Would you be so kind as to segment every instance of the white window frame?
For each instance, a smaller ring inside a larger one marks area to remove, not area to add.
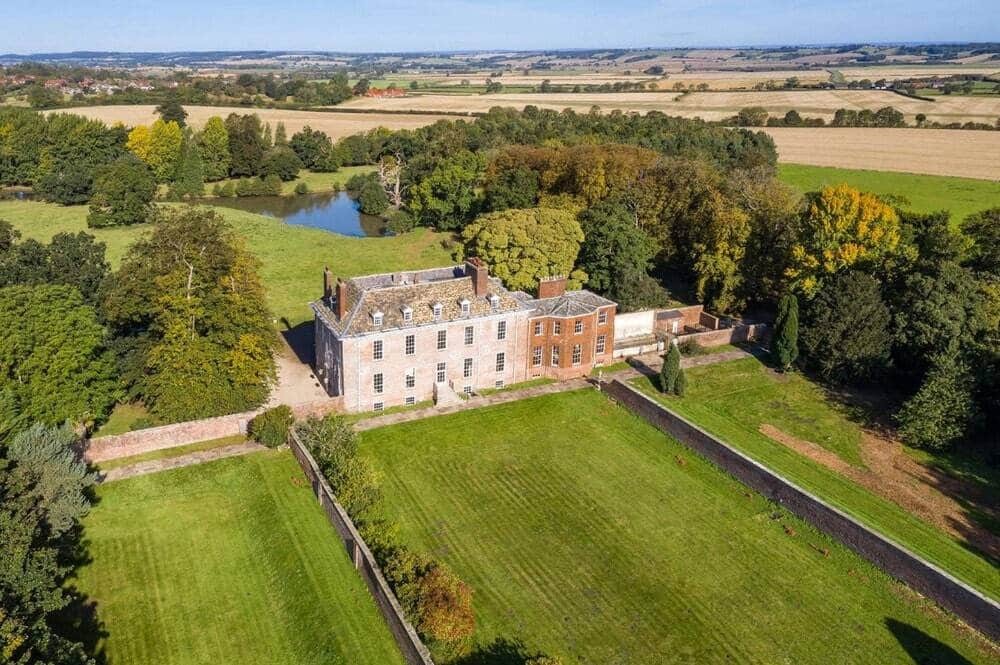
[[[410,368],[406,370],[404,377],[404,384],[406,388],[411,389],[415,387],[415,368]]]
[[[552,345],[550,352],[550,366],[555,367],[559,367],[560,363],[561,348],[557,345]]]
[[[442,351],[447,349],[447,331],[448,330],[445,329],[437,331],[437,338],[436,347],[438,351]]]
[[[596,340],[596,354],[604,354],[606,351],[606,335],[599,335]]]
[[[474,344],[475,337],[474,326],[466,326],[464,330],[464,343],[466,346],[470,346]]]
[[[410,396],[406,396],[404,399],[404,405],[407,406],[412,406],[416,404],[416,400],[415,396],[411,395]]]
[[[378,340],[373,340],[372,351],[372,357],[373,361],[380,361],[384,359],[384,341],[380,339]]]
[[[469,316],[471,312],[471,303],[466,299],[462,299],[464,300],[460,301],[461,312],[463,316]]]
[[[561,321],[554,321],[553,324],[553,335],[561,335]]]
[[[544,323],[541,321],[536,321],[534,324],[534,335],[539,336],[544,334]]]
[[[443,306],[439,303],[435,303],[432,307],[432,309],[434,320],[440,320],[442,316],[443,310]]]
[[[445,383],[447,379],[447,362],[438,362],[436,368],[436,374],[435,378],[437,383]]]
[[[544,347],[542,346],[534,346],[532,353],[532,367],[541,367],[542,363]]]
[[[473,387],[470,385],[465,385],[463,388],[463,392],[465,395],[469,395],[471,396],[473,392]]]
[[[373,375],[373,393],[379,395],[384,394],[384,374],[380,372]]]
[[[415,355],[415,335],[411,334],[406,336],[404,342],[404,351],[406,356],[411,356]]]
[[[506,339],[507,335],[507,322],[504,320],[502,320],[497,322],[497,340],[501,341]]]
[[[579,366],[582,361],[582,344],[575,344],[572,349],[571,361],[573,366]]]
[[[374,328],[381,328],[383,324],[384,315],[381,311],[377,311],[372,314],[373,324]]]
[[[473,374],[474,365],[473,358],[465,358],[463,362],[463,378],[472,378]]]
[[[583,320],[576,320],[574,324],[574,334],[578,335],[583,333]]]
[[[403,308],[402,309],[403,323],[412,323],[412,309],[408,306]]]
[[[505,352],[498,352],[496,355],[496,373],[504,373],[506,366],[506,356]]]
[[[384,411],[384,403],[383,401],[373,402],[373,411],[377,413],[380,413]]]
[[[598,325],[606,325],[608,321],[608,314],[607,310],[600,310],[598,316]]]
[[[505,386],[505,383],[503,379],[497,379],[494,384],[494,388],[498,390],[502,390]]]

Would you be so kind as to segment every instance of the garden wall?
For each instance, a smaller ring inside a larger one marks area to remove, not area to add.
[[[406,619],[399,603],[384,577],[374,557],[347,513],[336,500],[331,488],[309,452],[292,430],[290,434],[289,445],[303,471],[309,480],[313,490],[330,522],[345,546],[359,574],[365,582],[405,659],[411,665],[434,665],[429,652],[410,623]]]
[[[616,380],[601,384],[602,390],[659,429],[672,436],[762,495],[784,506],[793,513],[845,545],[884,571],[951,611],[995,641],[1000,641],[1000,605],[917,555],[869,528],[728,445],[630,386]]]
[[[682,343],[688,340],[693,340],[702,346],[709,347],[727,344],[759,340],[766,334],[767,324],[750,324],[746,325],[738,325],[734,327],[676,336],[678,343]]]
[[[97,438],[87,441],[83,454],[85,460],[94,463],[220,438],[245,434],[250,420],[262,410],[246,412],[132,431],[123,434]],[[341,410],[341,402],[338,398],[292,406],[293,413],[299,418],[311,415],[324,415],[329,412]]]

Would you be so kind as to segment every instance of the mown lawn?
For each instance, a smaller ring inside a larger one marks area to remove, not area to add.
[[[152,451],[131,456],[112,459],[96,463],[95,466],[102,471],[107,471],[148,461],[179,457],[193,453],[246,443],[248,439],[243,435],[235,435],[226,437],[166,448]]]
[[[895,504],[874,494],[842,475],[826,468],[758,431],[762,424],[770,424],[787,433],[823,446],[855,464],[861,464],[858,454],[861,431],[844,410],[830,401],[819,387],[799,375],[778,376],[768,371],[765,365],[755,358],[687,369],[688,390],[683,398],[661,396],[648,378],[634,379],[633,384],[690,420],[832,504],[849,513],[994,598],[1000,598],[1000,573],[993,564],[931,524],[919,519]]]
[[[286,319],[291,326],[312,319],[307,303],[322,296],[322,270],[327,265],[335,275],[345,277],[406,269],[418,269],[451,264],[451,255],[441,244],[447,236],[424,229],[398,236],[379,238],[358,238],[337,235],[323,230],[285,224],[279,220],[228,208],[214,207],[247,242],[249,249],[262,261],[261,275],[267,291],[270,306],[276,319]],[[117,266],[130,244],[149,229],[148,225],[107,229],[88,229],[86,225],[87,206],[65,207],[47,203],[18,201],[0,201],[0,218],[11,222],[25,237],[47,242],[55,233],[86,231],[107,244],[107,255],[113,266]]]
[[[956,177],[925,175],[880,171],[858,170],[791,164],[778,164],[779,179],[804,192],[818,190],[825,186],[845,183],[862,190],[884,195],[903,196],[909,203],[903,207],[919,212],[950,211],[952,224],[956,226],[968,215],[991,207],[1000,206],[1000,182]]]
[[[445,559],[474,588],[479,658],[468,662],[492,662],[484,654],[502,652],[509,643],[521,643],[525,654],[545,652],[573,663],[814,663],[989,662],[985,646],[955,628],[944,615],[846,550],[743,486],[598,393],[586,390],[546,396],[363,432],[362,450],[383,474],[388,511],[401,522],[404,542]]]
[[[234,663],[267,665],[329,663],[384,665],[403,662],[382,618],[314,497],[290,452],[269,451],[102,485],[98,490],[99,503],[86,519],[84,537],[92,562],[79,573],[78,586],[97,606],[97,616],[107,634],[100,644],[110,665],[141,663],[175,664]]]

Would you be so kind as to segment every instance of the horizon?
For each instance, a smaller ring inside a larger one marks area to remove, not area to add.
[[[365,3],[339,2],[332,8],[322,0],[298,0],[294,5],[277,8],[263,0],[200,3],[193,0],[178,0],[168,5],[142,0],[124,4],[117,0],[94,0],[75,6],[23,5],[7,9],[6,24],[19,28],[4,38],[4,51],[11,55],[86,52],[142,53],[264,51],[358,53],[419,53],[593,49],[681,48],[744,48],[791,45],[979,43],[997,41],[996,26],[1000,24],[1000,7],[994,2],[972,0],[958,12],[947,12],[930,0],[843,0],[818,0],[805,5],[794,0],[766,0],[751,7],[729,0],[701,0],[691,3],[663,0],[653,3],[625,0],[612,6],[592,0],[553,0],[543,6],[523,0],[443,0],[426,6],[403,0],[371,0]],[[893,21],[859,20],[865,17],[893,16]],[[200,29],[191,30],[193,20]]]

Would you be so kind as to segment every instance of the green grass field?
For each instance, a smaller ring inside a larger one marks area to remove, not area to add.
[[[778,164],[779,178],[784,182],[804,192],[818,190],[825,186],[845,183],[859,189],[879,194],[901,196],[909,201],[908,208],[918,212],[951,211],[952,223],[957,226],[967,215],[992,207],[1000,206],[1000,182],[965,178],[876,171],[857,170],[790,164]]]
[[[235,435],[226,437],[177,446],[148,452],[126,457],[117,458],[96,463],[96,467],[102,471],[106,471],[148,461],[174,458],[197,452],[246,443],[248,439],[242,435]]]
[[[100,644],[110,665],[141,663],[183,665],[199,663],[286,664],[334,663],[383,665],[403,662],[382,618],[289,451],[270,451],[102,485],[98,490],[99,502],[85,521],[84,538],[93,561],[78,574],[77,586],[97,605],[97,616],[107,634]]]
[[[375,171],[373,166],[345,166],[332,173],[321,173],[308,170],[301,170],[297,179],[282,184],[282,195],[293,195],[296,187],[301,183],[305,183],[311,193],[330,192],[335,189],[342,190],[348,180],[355,175],[369,173]],[[231,179],[205,184],[205,196],[210,196],[216,184],[221,185],[231,182],[235,185],[238,179]]]
[[[989,662],[988,649],[929,605],[854,555],[759,496],[593,390],[551,395],[362,432],[362,450],[383,474],[388,511],[401,522],[404,542],[445,559],[473,588],[481,659],[468,662],[521,662],[488,659],[507,642],[522,642],[526,653],[546,652],[570,663],[818,663]]]
[[[441,245],[446,236],[424,229],[398,236],[379,238],[357,238],[337,235],[323,230],[285,224],[279,220],[228,208],[214,207],[247,242],[249,249],[262,261],[261,275],[275,319],[285,318],[292,326],[311,319],[308,303],[322,295],[322,270],[327,265],[335,275],[344,277],[405,269],[417,269],[451,264],[451,255]],[[54,233],[86,231],[106,243],[108,259],[116,267],[129,245],[150,228],[147,224],[126,228],[88,229],[86,225],[87,206],[65,207],[47,203],[18,201],[0,201],[0,218],[11,222],[25,237],[48,241]]]
[[[689,389],[683,398],[661,396],[648,378],[635,379],[633,384],[687,418],[832,504],[849,513],[994,598],[1000,598],[1000,575],[995,565],[931,524],[919,519],[895,504],[873,494],[851,480],[809,459],[758,431],[761,424],[770,424],[787,433],[825,447],[851,463],[860,466],[859,448],[861,433],[859,425],[848,417],[847,411],[826,398],[821,388],[799,375],[779,377],[769,372],[759,360],[752,358],[686,370]]]

